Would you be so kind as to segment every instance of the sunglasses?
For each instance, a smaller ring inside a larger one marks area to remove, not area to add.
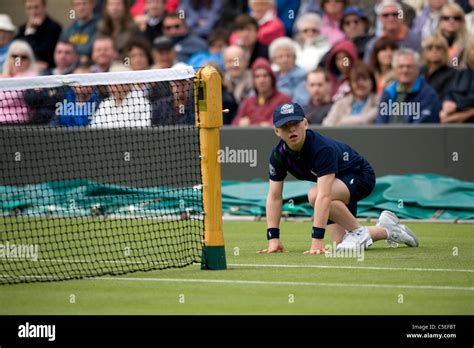
[[[319,29],[313,28],[305,28],[307,29],[303,29],[302,32],[305,33],[319,33],[320,31]]]
[[[361,21],[357,19],[353,20],[348,20],[343,22],[344,27],[345,26],[349,26],[347,25],[353,24],[358,25]]]
[[[445,21],[452,20],[457,21],[461,21],[462,19],[462,17],[460,16],[441,16],[441,20]]]
[[[434,50],[439,50],[439,51],[443,50],[443,47],[439,45],[429,45],[425,47],[427,48],[425,49],[429,50],[436,49]]]
[[[399,15],[399,13],[397,12],[392,12],[388,13],[384,13],[380,15],[382,16],[380,17],[387,18],[391,16],[394,17],[398,17]]]
[[[16,59],[20,58],[18,59],[25,59],[23,60],[29,59],[29,56],[25,55],[17,54],[12,54],[12,58]]]
[[[167,30],[175,29],[179,29],[181,28],[181,24],[178,24],[174,25],[164,26],[164,29]]]

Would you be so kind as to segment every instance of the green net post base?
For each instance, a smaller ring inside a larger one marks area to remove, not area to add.
[[[227,269],[225,253],[225,246],[203,246],[202,254],[201,269],[204,270],[223,270]]]

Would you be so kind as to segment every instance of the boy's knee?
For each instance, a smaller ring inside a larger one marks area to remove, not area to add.
[[[308,196],[308,200],[311,206],[314,207],[315,202],[317,197],[317,187],[313,187],[308,191],[307,198]]]

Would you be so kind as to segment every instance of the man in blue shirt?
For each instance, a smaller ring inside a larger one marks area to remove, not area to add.
[[[324,236],[327,224],[332,239],[337,245],[337,250],[355,250],[369,247],[374,241],[386,240],[390,243],[404,243],[412,247],[418,247],[418,241],[415,235],[407,226],[400,224],[396,215],[388,211],[382,213],[376,226],[366,227],[359,224],[356,218],[357,202],[370,194],[375,186],[375,174],[369,163],[349,145],[324,136],[314,131],[308,129],[308,122],[300,105],[296,104],[283,104],[274,111],[273,118],[275,134],[282,138],[271,154],[269,168],[269,190],[266,207],[268,248],[258,251],[262,253],[282,252],[284,248],[279,239],[279,227],[282,203],[283,182],[288,172],[300,180],[317,182],[317,186],[312,187],[308,193],[309,202],[314,208],[314,216],[311,247],[305,254],[318,254],[325,251]]]

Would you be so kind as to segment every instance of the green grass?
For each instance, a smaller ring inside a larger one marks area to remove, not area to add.
[[[418,223],[409,225],[417,234],[420,240],[420,248],[388,248],[384,242],[377,242],[365,253],[363,262],[353,258],[328,258],[322,255],[302,255],[309,246],[311,224],[304,222],[282,222],[282,240],[288,252],[280,254],[255,254],[256,250],[266,246],[264,222],[225,222],[224,227],[228,267],[227,271],[201,271],[198,264],[181,269],[133,273],[121,276],[58,282],[21,284],[0,286],[0,314],[367,314],[474,314],[473,225],[457,225]],[[267,267],[250,265],[294,265],[302,267]],[[393,268],[397,269],[371,269],[370,267]],[[75,296],[75,303],[70,303],[71,295]],[[322,268],[318,266],[333,266],[336,268]],[[471,271],[453,272],[457,269]]]

